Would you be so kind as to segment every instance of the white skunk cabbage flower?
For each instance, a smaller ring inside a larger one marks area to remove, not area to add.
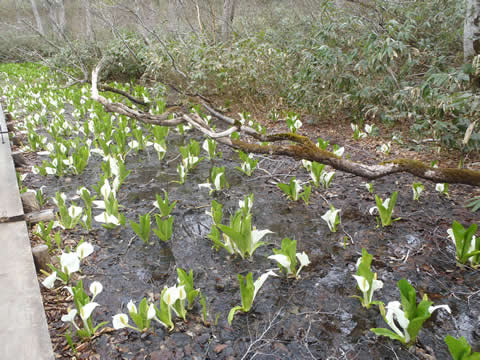
[[[49,289],[52,289],[57,278],[57,274],[58,273],[54,272],[51,274],[46,278],[42,281],[42,285]]]
[[[127,315],[123,313],[118,314],[114,315],[112,321],[114,329],[119,330],[117,329],[122,329],[128,326],[128,320],[129,320]]]

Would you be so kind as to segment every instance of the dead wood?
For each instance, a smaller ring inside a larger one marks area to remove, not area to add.
[[[35,212],[31,212],[24,215],[24,219],[29,223],[39,223],[40,221],[47,222],[48,222],[55,219],[55,217],[53,209],[45,209],[47,210],[43,210]]]
[[[108,92],[112,92],[123,96],[130,100],[132,102],[139,105],[143,106],[148,107],[148,103],[135,97],[124,91],[104,84],[99,84],[98,88],[99,88],[100,91]]]
[[[35,267],[38,273],[39,272],[41,271],[39,270],[50,271],[49,267],[47,265],[51,263],[51,259],[49,254],[48,247],[47,245],[36,245],[32,250],[32,254],[34,259]]]
[[[302,159],[319,162],[330,166],[336,169],[371,180],[398,173],[405,172],[424,179],[439,183],[455,183],[480,186],[480,171],[452,168],[433,168],[417,160],[405,159],[395,159],[385,163],[375,164],[360,163],[341,158],[330,152],[319,148],[307,137],[291,133],[261,134],[251,127],[245,126],[237,120],[228,117],[220,113],[202,101],[203,107],[216,118],[231,126],[228,130],[217,133],[212,130],[202,118],[196,114],[177,113],[173,119],[168,119],[169,114],[155,115],[132,108],[120,103],[112,103],[98,93],[97,83],[98,75],[101,70],[103,62],[103,58],[92,73],[92,98],[102,104],[107,112],[118,113],[146,123],[165,126],[174,126],[185,122],[190,124],[205,135],[233,148],[250,153],[286,156],[300,160]],[[252,142],[244,140],[234,140],[229,136],[236,131],[251,138]]]
[[[11,153],[15,166],[16,167],[22,167],[27,165],[27,162],[24,156],[24,153],[20,151],[15,151]]]
[[[28,191],[21,194],[21,200],[23,205],[24,213],[28,213],[36,211],[38,211],[41,209],[40,205],[37,200],[36,195],[36,193],[32,191]]]

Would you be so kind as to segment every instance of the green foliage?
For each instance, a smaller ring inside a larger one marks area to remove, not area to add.
[[[166,219],[162,219],[161,215],[155,214],[155,219],[157,224],[157,228],[153,229],[154,233],[163,241],[166,242],[171,238],[173,231],[173,223],[174,217],[169,215]]]
[[[292,177],[289,184],[277,183],[277,185],[287,196],[290,200],[297,201],[302,197],[307,204],[310,195],[311,189],[310,185],[305,186],[303,190],[305,191],[301,192],[302,188],[301,182],[295,178],[297,177]]]
[[[146,244],[148,244],[150,235],[150,230],[151,226],[150,219],[150,215],[148,212],[147,214],[139,216],[139,223],[135,223],[135,222],[131,220],[129,221],[132,228],[139,238]]]
[[[260,32],[248,28],[248,36],[238,37],[230,44],[205,42],[193,36],[181,42],[168,43],[170,52],[177,54],[176,65],[191,77],[183,86],[187,88],[194,88],[201,93],[214,88],[228,98],[252,97],[275,108],[278,102],[286,102],[289,106],[302,108],[326,118],[346,112],[355,118],[376,120],[389,123],[409,121],[418,135],[432,135],[446,146],[458,146],[469,124],[478,117],[480,101],[470,87],[471,65],[462,67],[461,47],[464,7],[454,0],[435,0],[421,3],[391,2],[376,7],[376,12],[367,13],[361,18],[352,15],[346,10],[335,11],[327,7],[313,10],[323,12],[322,21],[313,22],[308,18],[297,19],[284,13],[279,24],[264,26]],[[167,55],[158,55],[147,64],[147,73],[158,80],[170,76],[178,78]],[[476,129],[468,145],[468,151],[478,149],[480,145],[480,135]]]
[[[383,287],[383,283],[379,280],[377,280],[377,274],[371,271],[371,263],[373,259],[373,255],[369,254],[366,249],[362,248],[362,256],[359,260],[357,264],[357,272],[354,276],[357,281],[358,286],[359,290],[363,292],[363,297],[357,296],[353,296],[360,300],[362,305],[368,309],[371,304],[380,305],[381,302],[372,300],[374,291]]]
[[[252,305],[257,293],[263,285],[269,276],[277,276],[273,271],[269,271],[269,272],[262,274],[257,280],[253,281],[253,276],[251,272],[246,275],[245,278],[242,275],[238,274],[238,279],[240,287],[242,305],[233,307],[230,311],[228,315],[228,321],[231,325],[236,312],[240,311],[244,312],[248,312],[252,307]]]
[[[48,224],[44,224],[44,222],[40,221],[36,226],[34,231],[33,234],[39,237],[48,246],[48,250],[51,252],[53,250],[51,233],[54,223],[52,219]]]
[[[398,196],[398,192],[396,190],[389,199],[388,197],[384,202],[378,195],[375,195],[375,199],[380,217],[382,227],[386,227],[391,225],[393,221],[399,220],[401,218],[392,219],[393,210]]]
[[[138,311],[133,302],[129,303],[129,315],[139,331],[143,331],[147,330],[150,326],[151,319],[149,319],[148,314],[149,306],[146,298],[143,298],[139,304]]]
[[[239,149],[238,153],[240,160],[241,158],[242,163],[240,167],[237,166],[234,168],[242,172],[247,176],[251,176],[257,165],[258,161],[258,159],[254,159],[252,154],[247,154],[240,150]]]
[[[382,302],[380,305],[380,310],[383,317],[386,322],[394,331],[383,328],[374,328],[370,330],[376,334],[382,336],[386,336],[394,340],[398,340],[404,344],[410,345],[414,343],[419,332],[423,326],[423,323],[431,316],[432,312],[438,308],[443,308],[450,312],[449,306],[444,305],[436,306],[432,306],[433,302],[429,301],[427,295],[424,296],[420,303],[417,304],[416,296],[416,292],[412,285],[405,279],[401,279],[397,284],[401,295],[401,304],[397,301],[390,302],[387,306],[387,312]],[[398,324],[402,330],[396,325]],[[402,306],[403,310],[399,308]]]
[[[238,274],[238,279],[240,287],[242,305],[232,308],[228,316],[228,320],[230,325],[236,312],[239,311],[248,312],[251,308],[253,302],[254,296],[254,286],[253,277],[252,273],[248,273],[244,278],[242,275]]]
[[[83,322],[83,328],[77,328],[77,334],[82,338],[90,338],[96,334],[99,329],[107,324],[109,322],[101,322],[95,326],[92,319],[91,315],[84,319],[84,316],[82,316],[83,310],[88,305],[93,303],[93,299],[91,299],[84,290],[83,285],[83,281],[80,279],[74,287],[69,288],[73,297],[74,302],[75,306],[82,318]]]
[[[172,203],[169,202],[168,193],[167,191],[164,191],[164,198],[163,198],[158,194],[156,194],[156,202],[154,202],[154,206],[158,208],[160,211],[160,216],[163,217],[169,216],[172,211],[176,205],[177,201],[173,201]]]
[[[301,253],[296,253],[296,248],[297,242],[288,238],[283,238],[280,249],[272,249],[274,254],[267,258],[277,261],[280,271],[286,273],[287,277],[292,277],[297,278],[302,268],[310,264],[309,259],[305,252]],[[297,257],[300,264],[299,268],[297,270]]]
[[[462,26],[465,12],[464,3],[453,0],[434,0],[426,2],[389,2],[367,8],[361,17],[353,16],[349,8],[335,9],[329,1],[292,15],[291,9],[279,4],[258,12],[253,16],[236,18],[238,31],[232,42],[217,42],[214,34],[204,31],[200,37],[194,34],[163,39],[161,44],[154,36],[147,45],[142,35],[123,29],[115,29],[115,38],[99,38],[95,44],[73,39],[55,48],[30,36],[27,48],[39,50],[55,67],[64,68],[67,63],[69,72],[82,79],[81,69],[91,69],[103,55],[106,60],[102,74],[105,78],[127,80],[145,78],[159,85],[167,80],[188,93],[220,93],[229,102],[235,99],[253,99],[273,109],[288,108],[281,116],[287,121],[290,108],[317,114],[323,119],[349,114],[357,124],[367,120],[387,123],[408,122],[418,136],[432,136],[444,145],[459,147],[466,129],[480,114],[480,99],[472,87],[478,74],[477,63],[463,64],[462,47]],[[464,150],[468,152],[480,149],[480,135],[477,124]],[[20,47],[17,42],[14,46],[3,46],[7,50]],[[322,21],[314,21],[316,15],[321,16]],[[11,36],[5,34],[6,45]],[[188,77],[179,76],[179,69]],[[164,93],[154,89],[155,94]]]
[[[125,32],[120,34],[117,38],[109,41],[106,50],[107,65],[102,72],[104,77],[108,79],[121,80],[128,80],[141,78],[146,69],[146,64],[149,54],[149,50],[141,36],[131,32]]]
[[[471,347],[467,341],[464,337],[456,339],[448,334],[445,338],[445,342],[448,347],[453,360],[480,360],[480,353],[477,352],[473,353],[471,351]]]
[[[454,243],[456,247],[456,255],[457,261],[461,264],[466,264],[467,261],[470,261],[473,266],[479,265],[480,261],[480,238],[476,238],[475,234],[476,234],[478,228],[477,224],[473,224],[466,229],[461,224],[456,221],[453,221],[452,228],[447,230],[450,237]]]
[[[467,207],[471,207],[471,211],[474,212],[476,212],[479,208],[480,210],[480,196],[478,196],[471,199],[471,202],[466,205]]]
[[[238,209],[234,215],[230,217],[230,225],[216,224],[216,226],[212,226],[212,230],[209,237],[212,239],[216,248],[222,247],[231,254],[238,253],[243,259],[246,257],[251,257],[257,248],[265,244],[265,243],[260,240],[267,234],[272,232],[268,229],[259,231],[254,228],[252,229],[252,213],[245,213],[243,209]],[[220,235],[216,227],[217,227],[223,232],[224,242],[223,244],[220,240]]]
[[[191,310],[193,307],[195,299],[200,293],[200,289],[194,289],[193,280],[193,270],[190,270],[187,275],[186,271],[180,268],[177,268],[178,282],[178,286],[183,286],[187,297],[188,305],[187,310]]]

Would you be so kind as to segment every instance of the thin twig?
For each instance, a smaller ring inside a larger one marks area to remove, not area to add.
[[[240,360],[244,360],[252,350],[254,346],[256,346],[259,342],[263,341],[263,339],[268,332],[269,331],[282,320],[275,322],[276,318],[281,314],[283,309],[280,309],[280,310],[276,312],[274,316],[269,322],[265,329],[259,337],[252,342],[250,344],[247,349],[247,350],[241,358]]]

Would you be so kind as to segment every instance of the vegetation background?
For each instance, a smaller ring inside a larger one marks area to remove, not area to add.
[[[218,99],[225,108],[236,104],[251,111],[257,109],[274,121],[292,109],[306,116],[311,124],[323,120],[357,122],[371,121],[408,128],[410,134],[438,145],[461,149],[464,154],[478,150],[480,143],[479,124],[473,123],[478,116],[480,102],[477,91],[478,76],[480,69],[474,48],[475,40],[470,27],[475,17],[474,4],[454,0],[404,1],[364,0],[360,1],[280,0],[171,0],[167,1],[73,0],[5,0],[0,7],[0,35],[3,45],[0,49],[0,62],[40,60],[66,75],[71,82],[88,80],[92,68],[102,56],[109,59],[104,77],[125,80],[141,80],[153,85],[158,94],[163,93],[167,84],[186,93],[197,93]],[[474,129],[466,144],[462,141],[469,126]]]

